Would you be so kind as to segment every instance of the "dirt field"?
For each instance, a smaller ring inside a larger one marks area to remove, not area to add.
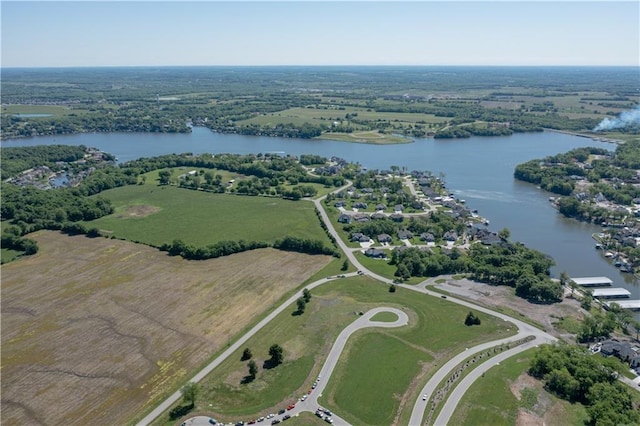
[[[445,283],[434,286],[452,294],[456,294],[489,307],[507,307],[535,321],[544,327],[546,332],[565,339],[573,340],[573,336],[566,334],[560,334],[552,323],[558,321],[557,317],[571,317],[582,318],[580,303],[574,299],[565,297],[562,302],[553,304],[537,304],[531,303],[515,295],[513,288],[502,286],[495,286],[471,281],[464,279],[458,280],[448,279]]]
[[[32,236],[41,248],[37,255],[2,266],[2,354],[1,413],[3,425],[81,425],[103,425],[126,424],[150,404],[150,399],[170,389],[251,322],[254,317],[269,308],[284,293],[294,288],[329,262],[331,258],[265,249],[204,261],[186,261],[146,246],[102,238],[70,237],[54,232],[42,231]]]

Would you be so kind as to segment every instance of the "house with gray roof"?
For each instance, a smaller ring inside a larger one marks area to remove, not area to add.
[[[413,238],[413,234],[410,231],[406,230],[399,230],[397,234],[398,238],[402,240],[408,239],[412,239]]]
[[[341,214],[338,219],[339,224],[340,223],[343,223],[350,224],[352,220],[352,219],[351,215],[345,214]]]
[[[386,254],[384,250],[373,248],[369,248],[364,252],[365,256],[373,258],[380,258],[378,259],[386,258]]]
[[[392,242],[392,237],[388,234],[383,234],[385,233],[378,235],[377,238],[378,242],[383,243],[388,243]]]

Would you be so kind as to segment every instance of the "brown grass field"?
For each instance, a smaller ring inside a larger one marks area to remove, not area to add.
[[[159,401],[157,397],[172,391],[211,356],[268,309],[284,294],[293,289],[330,262],[331,258],[264,249],[203,261],[187,261],[146,246],[104,238],[70,237],[56,232],[41,231],[30,236],[39,243],[39,254],[2,266],[1,413],[3,425],[65,424],[74,425],[105,425],[126,424]]]

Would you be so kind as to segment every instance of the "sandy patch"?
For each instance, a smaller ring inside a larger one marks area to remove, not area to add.
[[[122,218],[140,218],[148,216],[161,210],[159,207],[148,205],[133,205],[125,208],[124,212],[120,213],[115,217]]]

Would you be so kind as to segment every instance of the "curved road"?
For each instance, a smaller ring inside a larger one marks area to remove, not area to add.
[[[451,360],[438,370],[434,376],[425,386],[419,396],[413,409],[410,424],[415,425],[421,424],[427,401],[422,401],[421,395],[425,393],[429,396],[432,389],[464,359],[474,353],[499,344],[504,341],[514,341],[524,336],[533,335],[536,339],[529,343],[536,344],[555,341],[554,337],[546,333],[518,320],[463,300],[448,296],[447,300],[511,322],[519,329],[519,333],[513,337],[479,345],[464,352]],[[370,317],[377,313],[376,309],[368,311],[366,315],[355,321],[340,334],[321,372],[321,376],[331,372],[349,336],[360,327],[397,327],[398,322],[406,321],[406,314],[399,310],[388,308],[377,308],[392,311],[399,315],[399,320],[393,323],[371,322]],[[289,308],[303,293],[301,289],[284,302],[193,377],[190,381],[197,383],[223,362],[229,356],[285,309]],[[329,231],[348,259],[356,268],[379,281],[390,285],[393,281],[370,271],[359,262],[352,249],[343,242],[321,204],[326,195],[313,201]],[[147,426],[182,397],[179,389],[140,421],[136,426]],[[317,407],[317,399],[325,385],[327,376],[320,380],[316,389],[306,400],[301,402],[291,411],[291,416],[301,411],[314,411]],[[474,380],[465,378],[455,389],[447,400],[446,405],[452,412],[462,395]],[[441,294],[427,290],[426,286],[430,279],[417,286],[402,284],[395,285],[434,297],[441,297]],[[304,287],[310,290],[337,277],[327,277]],[[334,423],[344,425],[349,424],[333,414]],[[449,419],[444,409],[438,418]],[[333,192],[338,192],[352,185],[350,181],[349,183]],[[513,349],[510,357],[526,344]],[[349,273],[344,276],[355,276],[357,273]],[[492,357],[488,361],[495,361],[498,357]],[[350,327],[357,327],[349,333]],[[466,377],[476,377],[473,373]],[[502,356],[512,351],[506,351]],[[332,355],[336,358],[331,361]]]
[[[295,408],[289,412],[293,415],[303,411],[316,411],[319,405],[317,400],[324,390],[333,371],[348,340],[353,333],[364,328],[377,327],[391,328],[404,326],[408,324],[408,317],[406,313],[396,308],[384,307],[378,307],[368,311],[344,329],[337,338],[320,372],[319,377],[318,384],[316,388],[305,401],[298,402]],[[371,318],[381,312],[391,312],[397,315],[398,319],[392,322],[388,322],[372,321]],[[334,414],[332,416],[335,425],[350,425],[345,420]]]

